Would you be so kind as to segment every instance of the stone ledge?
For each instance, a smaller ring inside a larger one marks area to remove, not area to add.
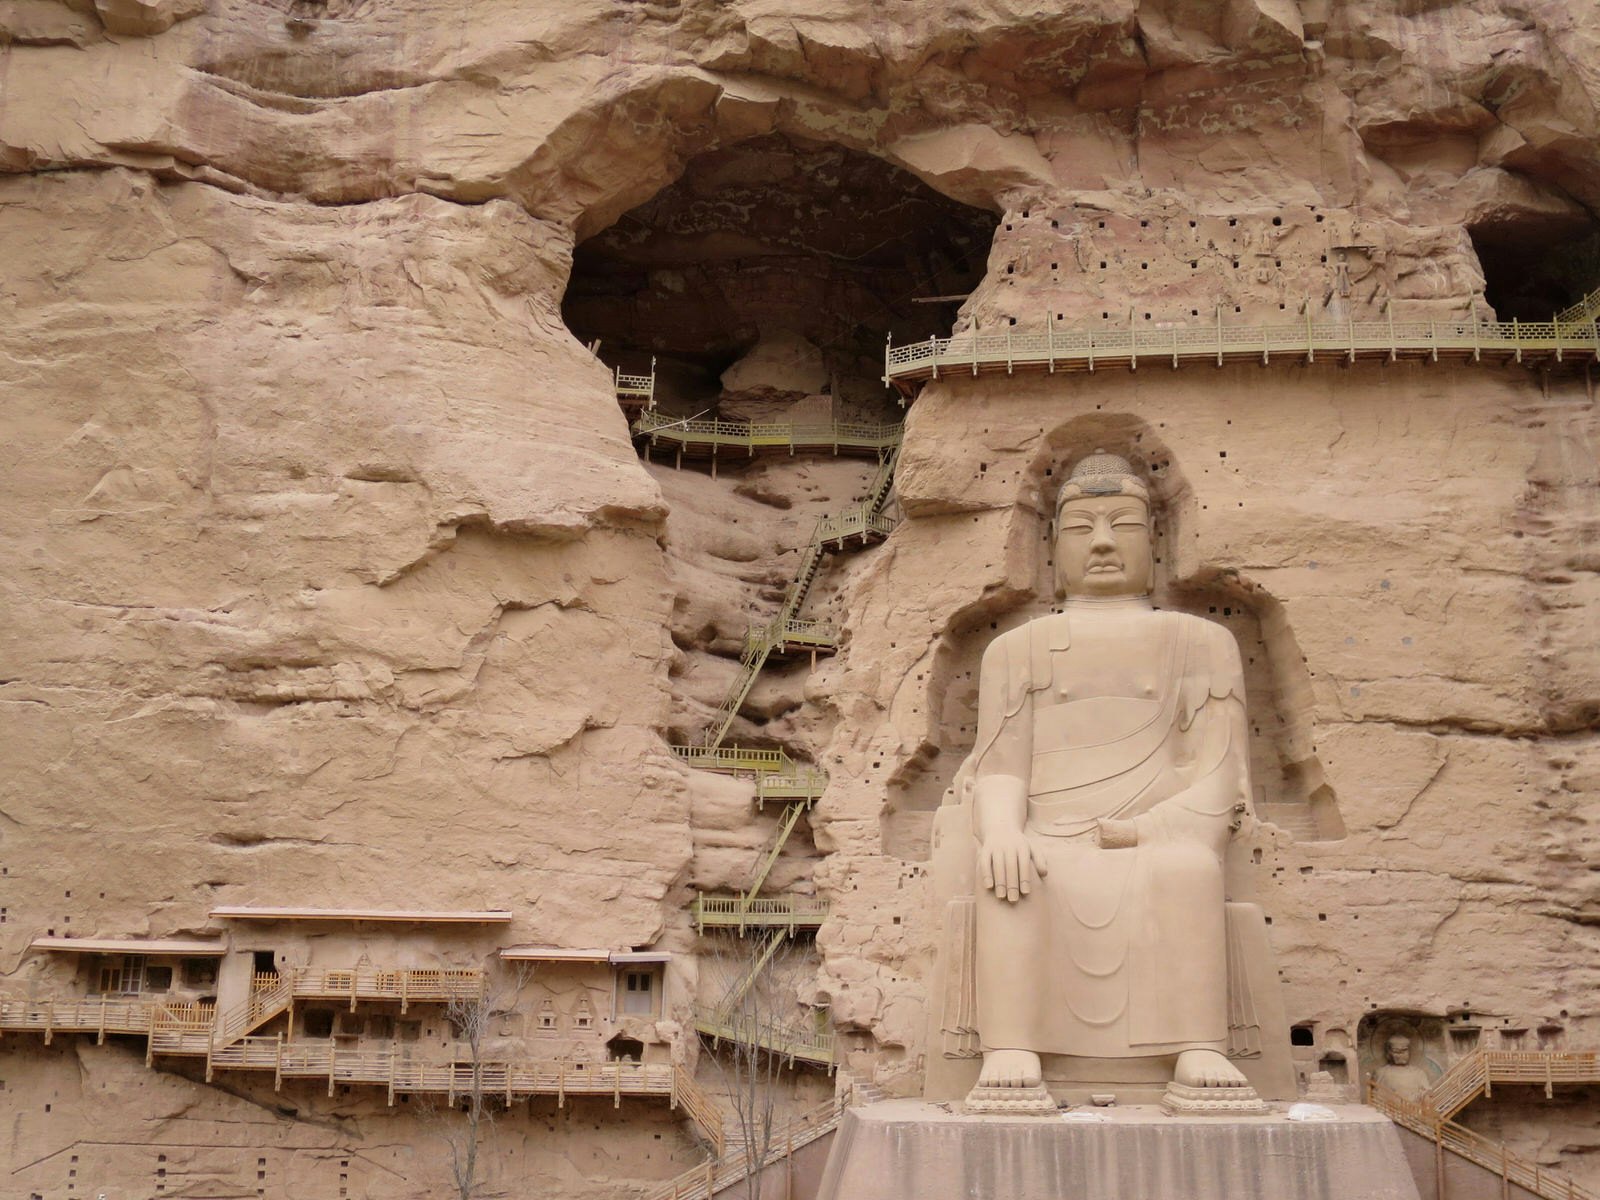
[[[1290,1122],[1279,1105],[1267,1117],[1170,1117],[1153,1107],[1075,1109],[1063,1119],[961,1115],[942,1105],[895,1099],[851,1110],[844,1117],[818,1194],[819,1200],[959,1200],[976,1195],[1007,1200],[1068,1195],[1075,1200],[1418,1200],[1419,1195],[1395,1126],[1375,1110],[1359,1106],[1337,1106],[1333,1122]],[[1104,1118],[1099,1121],[1073,1119],[1084,1112]]]

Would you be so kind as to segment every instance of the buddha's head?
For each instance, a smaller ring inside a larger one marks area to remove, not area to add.
[[[1148,595],[1153,583],[1153,545],[1148,491],[1125,459],[1098,449],[1077,462],[1058,496],[1055,525],[1056,590],[1058,597],[1116,598]]]
[[[1395,1035],[1388,1039],[1386,1045],[1386,1057],[1388,1064],[1396,1066],[1408,1066],[1411,1054],[1411,1042],[1408,1037],[1401,1035]]]

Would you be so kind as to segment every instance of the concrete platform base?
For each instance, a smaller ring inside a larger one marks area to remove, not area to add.
[[[846,1112],[818,1190],[818,1200],[1214,1200],[1420,1200],[1396,1127],[1373,1109],[1359,1106],[1336,1107],[1336,1122],[1289,1122],[1278,1105],[1269,1116],[1232,1119],[1171,1117],[1149,1107],[1072,1110],[1105,1118],[1081,1122],[1069,1116],[1022,1118],[962,1115],[923,1101],[892,1100]]]

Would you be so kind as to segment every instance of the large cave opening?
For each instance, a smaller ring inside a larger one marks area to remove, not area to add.
[[[1468,229],[1486,279],[1485,297],[1499,320],[1545,321],[1600,286],[1600,221],[1573,212],[1554,214],[1510,214],[1473,224]]]
[[[657,363],[656,405],[667,413],[740,419],[871,420],[889,416],[893,405],[881,380],[885,339],[892,328],[897,341],[948,333],[957,305],[983,276],[998,216],[945,197],[912,175],[883,160],[833,144],[773,134],[704,153],[690,160],[679,180],[578,246],[563,309],[567,326],[610,365],[643,373]]]

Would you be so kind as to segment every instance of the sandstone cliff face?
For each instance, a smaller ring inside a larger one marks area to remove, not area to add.
[[[693,890],[737,887],[769,828],[743,817],[744,785],[692,776],[666,747],[698,730],[726,684],[744,618],[769,615],[811,520],[860,489],[860,466],[802,461],[719,478],[639,462],[603,367],[562,322],[575,248],[682,178],[691,160],[759,139],[868,155],[952,200],[1000,215],[981,280],[964,303],[930,311],[961,328],[1174,327],[1269,320],[1548,314],[1548,281],[1583,267],[1600,203],[1600,20],[1585,0],[1266,0],[882,5],[866,0],[371,3],[357,0],[9,0],[0,7],[0,373],[6,394],[3,548],[8,619],[0,668],[0,966],[13,990],[62,985],[71,974],[26,950],[37,934],[166,935],[202,930],[217,903],[513,910],[505,942],[673,949],[669,1021],[696,988]],[[971,739],[972,671],[985,640],[1046,602],[1040,499],[1071,457],[1107,442],[1149,467],[1164,503],[1166,602],[1223,619],[1259,658],[1250,681],[1260,828],[1240,847],[1272,925],[1292,1018],[1314,1028],[1305,1066],[1356,1072],[1374,1022],[1396,1012],[1588,1046],[1599,1040],[1597,840],[1596,422],[1589,379],[1503,367],[1273,366],[938,382],[912,405],[898,487],[906,520],[884,547],[831,567],[816,604],[849,631],[837,660],[764,679],[734,731],[827,767],[831,788],[772,882],[832,899],[814,996],[830,1000],[850,1072],[915,1091],[934,929],[924,901],[928,817]],[[371,1196],[430,1195],[440,1164],[406,1150],[418,1122],[357,1097],[308,1095],[250,1132],[217,1087],[145,1070],[131,1051],[6,1039],[4,1075],[20,1111],[10,1166],[36,1192],[64,1187],[69,1157],[132,1196],[154,1183],[154,1155],[248,1193],[262,1146],[265,1195],[358,1186]],[[535,1109],[495,1153],[555,1163],[561,1195],[603,1195],[694,1161],[688,1137],[655,1109]],[[1600,1131],[1583,1105],[1563,1110],[1561,1138],[1517,1110],[1495,1116],[1497,1135],[1581,1173]],[[789,247],[825,259],[848,224],[895,233],[860,188]],[[754,216],[710,203],[659,252],[669,271]],[[889,300],[950,288],[914,261]],[[877,404],[855,376],[834,388],[846,416]],[[113,1108],[143,1107],[153,1125],[101,1129]],[[659,278],[638,313],[671,312],[672,281]]]

